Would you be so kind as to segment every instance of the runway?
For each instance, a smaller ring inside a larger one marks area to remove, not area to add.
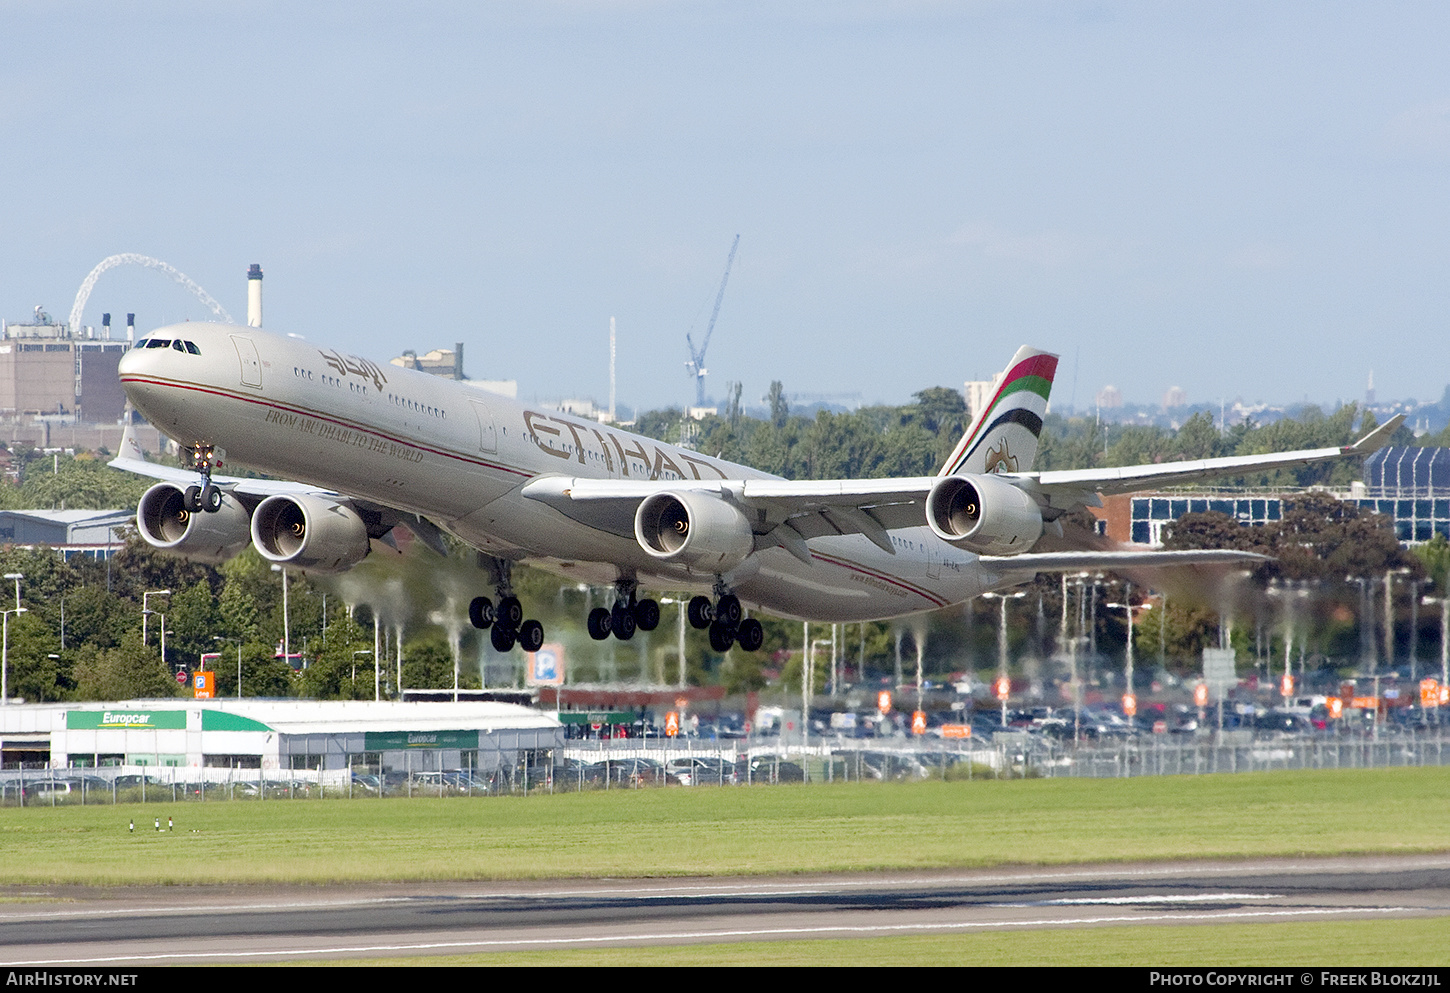
[[[1450,854],[1191,862],[714,879],[533,881],[309,887],[182,887],[150,888],[10,887],[0,892],[0,964],[39,966],[204,964],[467,954],[494,951],[812,939],[1033,929],[1450,916]]]

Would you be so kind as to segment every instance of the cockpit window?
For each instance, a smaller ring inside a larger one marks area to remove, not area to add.
[[[141,339],[135,343],[134,348],[138,349],[142,349],[148,347],[149,339]]]
[[[152,349],[169,347],[172,343],[170,339],[150,339],[148,343],[147,347]]]
[[[183,341],[179,339],[172,341],[172,346],[176,351],[185,352],[185,347]]]
[[[186,341],[184,344],[188,353],[195,355],[199,355],[201,354],[200,350],[196,344],[190,341]]]

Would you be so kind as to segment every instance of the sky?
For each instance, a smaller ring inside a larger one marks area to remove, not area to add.
[[[1143,404],[1180,385],[1193,403],[1359,400],[1372,369],[1378,397],[1438,399],[1450,380],[1445,332],[1450,306],[1450,4],[1393,2],[703,2],[372,3],[0,2],[0,316],[27,320],[37,303],[64,320],[87,273],[106,256],[132,251],[168,262],[245,320],[247,265],[265,269],[265,326],[377,359],[463,342],[470,377],[517,379],[521,398],[608,397],[608,320],[617,319],[619,401],[646,409],[694,401],[684,335],[703,335],[735,235],[741,240],[707,356],[707,393],[738,380],[750,405],[778,378],[789,395],[903,404],[918,389],[989,377],[1024,343],[1062,354],[1053,400],[1086,409],[1104,384]],[[100,276],[83,321],[133,311],[142,330],[211,313],[161,272],[126,266]]]

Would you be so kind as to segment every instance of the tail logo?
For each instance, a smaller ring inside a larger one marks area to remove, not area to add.
[[[987,448],[985,462],[985,473],[1015,473],[1019,471],[1019,463],[1017,457],[1011,454],[1008,448],[1007,440],[1003,438],[1000,449]]]

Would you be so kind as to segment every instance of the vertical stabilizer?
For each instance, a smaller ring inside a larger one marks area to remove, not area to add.
[[[1057,355],[1022,346],[1004,372],[1000,386],[974,418],[973,422],[940,471],[939,475],[1000,473],[1030,471],[1036,454],[1051,387],[1058,361]]]

